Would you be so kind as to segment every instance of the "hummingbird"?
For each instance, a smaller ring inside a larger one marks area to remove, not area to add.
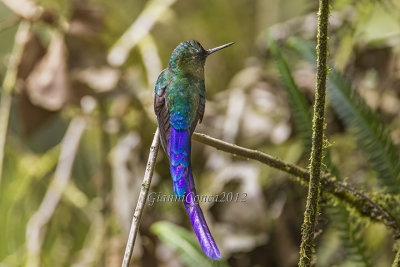
[[[221,255],[217,246],[210,232],[202,211],[196,198],[196,191],[191,166],[191,137],[196,127],[198,122],[201,123],[204,114],[206,101],[205,94],[204,69],[205,62],[207,57],[215,52],[227,47],[233,44],[233,42],[211,49],[205,50],[198,41],[186,41],[181,43],[174,49],[167,68],[160,73],[155,86],[154,101],[154,110],[157,117],[158,126],[160,131],[160,140],[163,148],[169,159],[170,165],[170,171],[173,183],[173,190],[175,195],[183,200],[185,208],[203,251],[210,259],[220,259]]]

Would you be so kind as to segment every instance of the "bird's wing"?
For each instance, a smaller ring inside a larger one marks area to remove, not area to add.
[[[168,80],[166,76],[167,74],[167,70],[162,71],[157,80],[155,88],[154,101],[154,110],[157,117],[158,125],[160,132],[160,137],[161,143],[165,151],[167,152],[167,141],[170,135],[170,128],[171,128],[169,116],[169,112],[167,104],[165,98],[165,92],[168,85]]]

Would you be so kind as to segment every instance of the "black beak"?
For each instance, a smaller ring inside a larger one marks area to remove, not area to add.
[[[230,42],[230,43],[214,48],[206,50],[206,54],[207,56],[215,52],[230,46],[234,44],[234,42]]]

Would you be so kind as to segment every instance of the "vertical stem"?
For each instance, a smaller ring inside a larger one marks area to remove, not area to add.
[[[30,22],[22,21],[19,26],[19,27],[15,36],[15,40],[13,50],[10,56],[8,67],[2,86],[1,98],[0,105],[0,187],[1,185],[5,147],[6,140],[9,118],[12,100],[12,93],[17,81],[18,67],[20,63],[30,27]]]
[[[320,185],[322,153],[324,138],[323,132],[324,126],[325,98],[326,92],[326,81],[328,69],[327,63],[328,51],[328,32],[329,0],[319,0],[317,48],[317,73],[313,123],[312,146],[310,169],[310,177],[306,207],[302,229],[302,239],[300,249],[300,258],[298,266],[303,267],[309,267],[311,263],[314,247],[314,237],[315,229],[319,207],[318,205],[321,183]]]
[[[128,267],[132,254],[134,245],[139,227],[147,198],[152,178],[157,156],[158,151],[159,147],[159,132],[158,127],[153,139],[144,176],[140,193],[136,208],[133,216],[131,226],[127,243],[123,260],[121,267]]]

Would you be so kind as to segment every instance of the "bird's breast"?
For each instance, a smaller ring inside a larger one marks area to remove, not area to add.
[[[188,129],[191,125],[196,116],[196,111],[198,107],[199,101],[199,94],[195,84],[187,81],[178,81],[170,84],[168,89],[166,93],[167,95],[167,103],[170,113],[170,122],[172,126],[176,129]]]

